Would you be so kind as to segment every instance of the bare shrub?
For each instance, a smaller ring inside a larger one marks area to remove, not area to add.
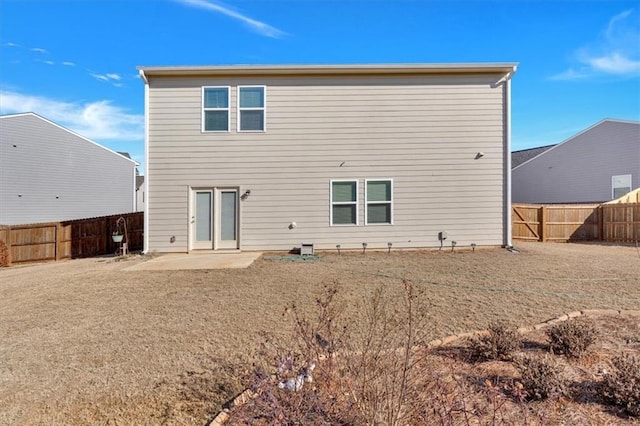
[[[546,331],[547,337],[549,338],[551,351],[555,353],[562,353],[569,357],[577,358],[583,354],[596,340],[597,336],[597,332],[595,328],[590,322],[576,320],[561,323],[552,327]]]
[[[615,404],[622,407],[630,414],[640,418],[640,359],[628,354],[615,357],[612,361],[612,371],[604,376],[604,394],[606,398]]]
[[[489,324],[489,335],[476,337],[471,340],[470,345],[473,358],[483,360],[510,359],[513,353],[521,348],[522,344],[522,340],[520,334],[515,326],[505,321],[500,321]]]
[[[366,306],[362,329],[354,330],[352,338],[352,354],[346,366],[346,373],[353,379],[346,382],[349,394],[353,395],[357,407],[366,423],[395,425],[402,423],[412,416],[411,405],[406,403],[412,398],[411,393],[423,387],[424,376],[417,368],[423,352],[415,349],[418,344],[424,342],[427,328],[427,313],[424,306],[419,303],[419,291],[414,283],[404,280],[401,289],[380,287],[373,294]]]
[[[525,394],[527,400],[541,400],[566,394],[567,387],[566,382],[562,376],[562,369],[549,357],[526,356],[516,362],[516,366],[521,375],[521,379],[522,389]]]
[[[326,286],[323,295],[316,300],[317,316],[310,321],[295,305],[288,309],[293,314],[295,335],[288,351],[277,350],[287,355],[271,357],[272,363],[278,366],[276,374],[267,374],[264,370],[254,375],[251,386],[257,397],[235,417],[234,422],[251,423],[263,419],[264,423],[311,424],[320,419],[331,424],[407,424],[415,404],[408,403],[419,392],[424,376],[416,368],[422,352],[415,348],[425,340],[426,311],[418,302],[418,292],[414,284],[404,280],[401,288],[378,288],[366,303],[363,317],[354,325],[354,320],[345,318],[344,309],[336,299],[337,286]],[[305,375],[310,363],[316,364],[312,379],[307,381]]]

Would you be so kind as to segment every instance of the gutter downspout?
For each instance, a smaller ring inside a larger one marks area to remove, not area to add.
[[[142,69],[140,69],[139,74],[145,84],[144,103],[145,110],[144,115],[145,134],[144,141],[144,152],[145,172],[145,176],[143,184],[143,189],[145,198],[144,207],[144,219],[143,254],[149,254],[149,208],[150,204],[149,189],[149,184],[148,184],[150,176],[149,163],[149,86],[149,82],[147,77]]]
[[[515,65],[512,70],[505,77],[505,126],[504,163],[504,219],[505,223],[503,241],[504,247],[508,248],[512,247],[512,218],[511,195],[511,79],[517,68]]]

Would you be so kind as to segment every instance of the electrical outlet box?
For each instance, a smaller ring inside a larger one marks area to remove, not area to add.
[[[448,235],[446,231],[442,231],[438,233],[438,239],[441,241],[446,240],[448,236]]]

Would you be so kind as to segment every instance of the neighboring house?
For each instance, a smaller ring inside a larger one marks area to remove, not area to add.
[[[139,212],[144,211],[145,194],[144,187],[144,177],[139,174],[138,168],[136,168],[135,189],[136,194],[136,198],[135,211]],[[119,152],[118,153],[128,158],[132,158],[128,152]]]
[[[212,66],[208,67],[140,67],[140,73],[146,85],[146,168],[145,251],[186,252],[194,250],[287,250],[312,242],[316,249],[357,248],[407,248],[440,246],[439,232],[446,232],[445,245],[510,245],[510,79],[516,68],[516,64],[475,64],[415,65]]]
[[[136,175],[136,211],[145,211],[145,193],[144,176]]]
[[[551,147],[522,163],[512,170],[512,201],[522,203],[598,203],[615,199],[640,186],[640,122],[632,121],[605,119],[559,144]]]
[[[34,113],[19,114],[0,116],[0,225],[10,225],[58,221],[131,212],[135,210],[135,178],[136,162],[95,143]]]
[[[529,160],[532,158],[557,145],[549,145],[545,146],[515,151],[511,152],[511,167],[512,169]]]

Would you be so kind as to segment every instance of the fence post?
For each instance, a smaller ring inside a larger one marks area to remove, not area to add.
[[[541,206],[539,214],[540,218],[539,217],[540,223],[540,241],[544,243],[547,239],[547,232],[546,228],[547,216],[547,209],[545,206]]]
[[[11,245],[12,235],[12,230],[11,226],[8,226],[6,231],[6,235],[7,259],[7,266],[11,266],[12,262],[12,249]]]
[[[61,258],[61,253],[60,255],[61,247],[61,223],[57,221],[56,225],[55,236],[55,261],[59,261]]]
[[[598,212],[598,238],[600,241],[604,241],[605,239],[604,224],[604,207],[605,206],[601,205],[595,210]]]

